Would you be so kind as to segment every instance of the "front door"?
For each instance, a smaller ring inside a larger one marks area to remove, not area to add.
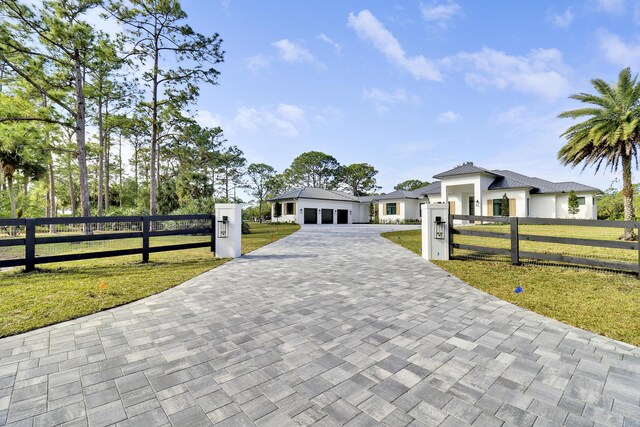
[[[304,211],[304,224],[317,224],[317,209],[313,208],[305,208]]]
[[[322,209],[321,218],[322,224],[333,224],[333,209]]]
[[[337,212],[337,224],[348,224],[348,210],[344,209],[338,209]]]
[[[472,195],[470,198],[469,196],[469,210],[468,208],[469,215],[475,215],[475,199]]]

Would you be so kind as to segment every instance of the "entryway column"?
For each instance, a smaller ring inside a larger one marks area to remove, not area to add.
[[[215,256],[219,258],[236,258],[241,256],[242,217],[242,210],[240,204],[215,204],[215,213],[216,219],[215,223],[216,249]]]

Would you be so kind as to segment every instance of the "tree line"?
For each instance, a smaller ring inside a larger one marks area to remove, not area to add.
[[[9,197],[1,197],[0,212],[4,215],[55,216],[60,210],[82,216],[127,211],[165,213],[181,208],[198,210],[207,207],[217,198],[231,201],[240,182],[240,170],[247,164],[242,151],[225,140],[222,129],[203,127],[195,121],[193,111],[202,85],[217,85],[220,72],[215,67],[225,59],[220,34],[200,34],[186,24],[187,15],[177,0],[49,0],[37,5],[17,0],[0,0],[0,165],[2,169],[2,188]],[[86,21],[88,14],[98,12],[117,23],[122,30],[112,35],[96,29]],[[133,151],[127,161],[122,148]],[[16,182],[22,183],[21,191],[16,191]]]

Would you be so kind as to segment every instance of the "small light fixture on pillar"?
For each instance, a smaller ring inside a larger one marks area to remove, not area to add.
[[[228,218],[228,216],[224,216],[223,215],[222,220],[218,221],[218,226],[219,224],[218,231],[218,237],[221,238],[227,238],[229,237],[228,228],[229,223]]]
[[[476,200],[475,203],[476,207],[480,208],[478,207],[480,207],[480,203],[479,200]]]

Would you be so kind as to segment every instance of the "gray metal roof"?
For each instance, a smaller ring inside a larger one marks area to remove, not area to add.
[[[601,193],[602,191],[597,188],[574,182],[563,182],[555,183],[540,178],[527,176],[508,170],[488,170],[474,165],[469,162],[458,167],[434,176],[442,177],[478,173],[483,173],[495,176],[494,180],[488,189],[493,190],[528,188],[531,194],[559,193],[572,191],[581,192]],[[310,187],[305,187],[288,191],[268,200],[269,201],[276,201],[298,199],[315,199],[354,202],[370,202],[374,200],[419,199],[429,195],[441,195],[441,181],[435,182],[411,191],[396,190],[390,193],[380,195],[359,197],[343,192]]]
[[[360,201],[358,197],[343,192],[311,187],[302,187],[302,188],[289,191],[278,195],[268,200],[269,201],[275,201],[297,199],[303,198],[310,199],[317,199],[341,201],[356,202]]]
[[[471,162],[466,162],[461,165],[455,167],[455,168],[445,171],[433,176],[435,178],[439,179],[443,177],[472,174],[483,173],[493,175],[497,175],[491,171],[481,167],[476,166]]]
[[[508,170],[493,170],[492,172],[500,176],[489,186],[489,190],[493,190],[513,188],[530,188],[531,194],[542,194],[549,193],[568,192],[572,190],[578,192],[602,192],[599,189],[575,182],[564,182],[556,183],[535,177],[530,177]]]
[[[390,193],[385,194],[381,195],[375,197],[375,200],[382,200],[403,199],[416,199],[420,196],[414,191],[397,190]]]
[[[378,198],[380,196],[376,195],[371,195],[367,196],[360,196],[358,197],[360,202],[370,202]]]
[[[436,194],[440,195],[441,193],[441,183],[440,181],[436,181],[427,185],[411,191],[416,194],[421,196],[423,195]]]

